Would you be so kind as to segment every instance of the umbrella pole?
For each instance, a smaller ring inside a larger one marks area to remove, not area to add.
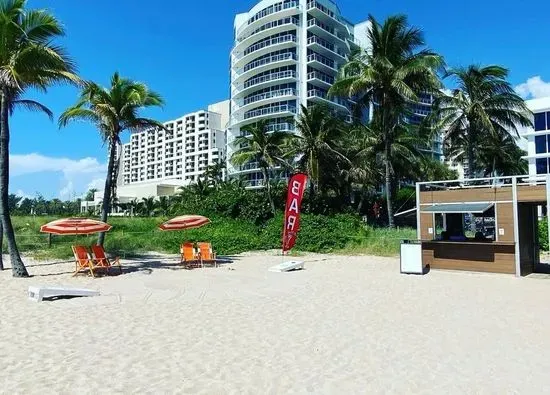
[[[52,235],[50,232],[48,235],[48,248],[51,248],[52,244]]]

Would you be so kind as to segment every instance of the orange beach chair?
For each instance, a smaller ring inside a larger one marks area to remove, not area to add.
[[[103,267],[110,271],[113,266],[118,266],[119,270],[122,275],[122,267],[120,263],[120,259],[121,258],[117,257],[111,262],[107,257],[103,246],[97,245],[91,245],[91,249],[97,266]]]
[[[187,242],[182,244],[180,248],[181,258],[181,262],[186,268],[191,269],[200,266],[200,261],[197,256],[193,243]]]
[[[200,242],[202,243],[198,243],[199,253],[201,264],[212,264],[216,267],[217,267],[217,263],[216,254],[213,252],[211,244],[206,242]]]
[[[76,267],[73,276],[77,275],[79,273],[85,272],[89,271],[92,276],[95,277],[94,270],[99,269],[101,270],[102,266],[97,264],[97,262],[90,255],[86,247],[77,245],[78,246],[72,246]]]

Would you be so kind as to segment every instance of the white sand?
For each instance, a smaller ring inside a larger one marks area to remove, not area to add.
[[[153,269],[107,278],[70,277],[71,264],[46,265],[28,260],[34,279],[12,279],[9,270],[0,274],[0,393],[158,393],[245,394],[458,393],[550,393],[550,281],[539,278],[518,279],[513,276],[434,271],[423,277],[399,275],[397,258],[305,256],[307,270],[291,273],[271,273],[266,270],[282,258],[257,254],[238,257],[231,271],[227,267],[185,271],[166,264],[170,260],[155,258],[131,264]],[[101,289],[102,297],[38,302],[27,300],[27,286],[43,284]]]

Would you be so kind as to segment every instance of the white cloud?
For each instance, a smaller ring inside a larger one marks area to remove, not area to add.
[[[515,88],[516,93],[525,99],[545,97],[550,96],[550,82],[546,82],[539,76],[535,76],[530,78],[524,83],[517,85]]]
[[[87,187],[87,191],[91,189],[103,190],[104,188],[105,182],[105,178],[97,178],[99,179],[94,179],[90,182],[88,183]]]
[[[78,195],[85,193],[91,186],[101,185],[100,181],[104,179],[106,173],[107,167],[106,163],[101,163],[95,158],[89,157],[75,160],[61,157],[50,157],[35,153],[20,155],[10,155],[10,176],[15,177],[25,175],[43,173],[59,173],[60,177],[59,181],[59,185],[63,185],[59,192],[59,198],[64,199],[71,199]]]

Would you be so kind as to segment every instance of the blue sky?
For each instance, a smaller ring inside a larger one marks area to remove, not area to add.
[[[174,118],[227,98],[229,79],[229,52],[233,41],[232,31],[234,14],[249,10],[257,0],[169,0],[157,3],[141,0],[97,0],[85,2],[44,0],[28,0],[29,8],[47,8],[53,11],[66,27],[67,35],[61,42],[77,62],[81,76],[105,85],[116,69],[125,76],[145,82],[164,97],[166,104],[163,109],[153,110],[146,114],[162,121]],[[362,21],[371,13],[380,20],[394,13],[408,14],[410,23],[424,29],[429,47],[444,55],[449,66],[466,65],[471,63],[503,65],[511,70],[510,80],[526,98],[550,95],[550,76],[547,26],[550,4],[547,0],[531,0],[528,7],[508,0],[465,0],[454,2],[435,0],[338,0],[342,13],[352,22]],[[11,120],[11,192],[32,196],[39,193],[48,198],[59,197],[67,199],[82,195],[89,186],[101,185],[104,178],[106,150],[94,128],[85,124],[74,124],[62,130],[40,113],[17,112]],[[72,87],[54,87],[46,95],[29,93],[29,97],[36,98],[53,110],[56,116],[75,101],[77,92]]]

